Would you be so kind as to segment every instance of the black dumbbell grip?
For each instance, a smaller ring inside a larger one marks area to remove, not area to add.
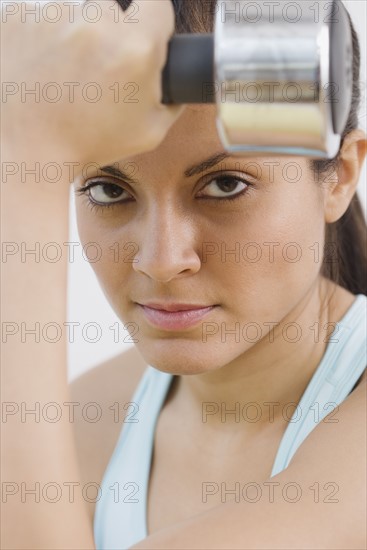
[[[178,34],[173,36],[169,43],[167,62],[162,74],[163,104],[213,103],[215,99],[214,93],[208,93],[211,87],[214,91],[214,38],[213,34],[195,34]]]

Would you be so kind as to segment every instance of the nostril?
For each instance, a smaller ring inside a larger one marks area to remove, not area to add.
[[[201,265],[199,256],[194,251],[190,254],[181,254],[177,250],[170,254],[166,250],[162,254],[156,253],[152,250],[148,251],[146,255],[141,249],[140,253],[135,256],[135,261],[132,265],[133,269],[137,272],[145,275],[158,282],[166,283],[178,277],[194,275],[199,270]]]

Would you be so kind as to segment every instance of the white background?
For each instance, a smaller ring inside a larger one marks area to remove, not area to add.
[[[75,326],[74,343],[69,336],[68,355],[69,380],[73,379],[97,364],[126,350],[134,344],[123,343],[123,339],[129,340],[129,334],[123,330],[123,325],[109,305],[99,285],[92,268],[79,251],[75,256],[75,261],[69,264],[68,322],[80,323]],[[367,0],[343,0],[351,15],[360,40],[362,58],[361,69],[362,91],[362,101],[359,120],[361,128],[367,131],[366,102],[366,34]],[[75,215],[75,210],[73,193],[71,193],[70,224],[70,233],[69,242],[80,242],[77,230]],[[358,191],[366,209],[366,162],[365,162],[359,185]],[[97,329],[87,323],[99,324],[101,337],[98,341],[91,343],[90,341],[98,338]],[[119,333],[109,329],[113,325],[119,328]],[[76,250],[81,249],[80,245]]]

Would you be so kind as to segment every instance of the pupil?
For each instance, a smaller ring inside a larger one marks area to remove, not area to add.
[[[103,190],[106,195],[110,197],[108,198],[118,198],[119,194],[120,192],[121,194],[121,189],[117,186],[109,184],[110,185],[106,185],[106,183],[103,187]]]
[[[226,178],[224,177],[219,179],[219,187],[221,187],[223,191],[225,191],[229,192],[235,190],[237,186],[237,180],[236,180],[232,178]]]

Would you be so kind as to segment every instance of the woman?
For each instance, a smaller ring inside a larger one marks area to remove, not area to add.
[[[365,436],[366,223],[355,191],[366,153],[366,135],[358,129],[359,77],[358,39],[354,35],[354,101],[336,161],[314,162],[304,158],[225,157],[215,127],[215,107],[190,105],[182,109],[158,106],[160,71],[164,65],[166,43],[173,30],[171,5],[165,2],[136,2],[160,59],[141,52],[147,71],[135,74],[122,50],[119,64],[126,63],[125,74],[147,92],[139,106],[121,104],[120,119],[112,104],[99,102],[94,120],[87,104],[54,109],[59,125],[54,132],[45,107],[39,106],[40,125],[60,148],[47,138],[43,152],[25,145],[23,134],[8,137],[7,158],[71,161],[78,165],[74,185],[77,197],[78,227],[82,243],[97,242],[103,251],[100,261],[91,264],[111,305],[136,340],[136,348],[78,378],[69,392],[66,381],[66,346],[63,338],[51,346],[43,339],[35,345],[25,332],[22,344],[15,339],[17,326],[8,326],[5,356],[6,446],[5,466],[6,493],[4,547],[18,548],[363,548],[365,463],[362,442]],[[9,177],[3,185],[4,220],[7,225],[6,241],[45,241],[66,242],[68,192],[41,182],[22,186]],[[17,306],[5,299],[3,319],[43,325],[55,320],[63,324],[66,295],[66,262],[23,264],[15,256],[4,265],[5,283],[18,294]],[[58,422],[22,422],[15,405],[22,402],[59,403],[97,403],[103,412],[97,422],[87,422],[76,405],[72,421],[63,414]],[[100,59],[106,61],[114,43],[112,17],[104,4],[104,21],[85,39],[83,20],[77,32],[65,38],[65,27],[59,26],[75,68],[82,66],[87,78],[92,72],[81,44],[89,44],[95,56],[109,23],[109,41]],[[215,3],[175,2],[176,32],[211,31]],[[52,480],[65,490],[52,503],[46,487]],[[39,482],[39,503],[21,490]],[[8,113],[8,120],[23,121],[19,103]],[[119,63],[115,60],[100,78],[111,81]],[[144,129],[150,119],[158,127],[145,142]],[[138,48],[143,33],[125,26]],[[160,28],[147,24],[154,11]],[[129,135],[138,116],[138,130]],[[92,162],[87,172],[78,168]],[[171,313],[186,308],[190,313]],[[78,120],[90,122],[81,128]]]

